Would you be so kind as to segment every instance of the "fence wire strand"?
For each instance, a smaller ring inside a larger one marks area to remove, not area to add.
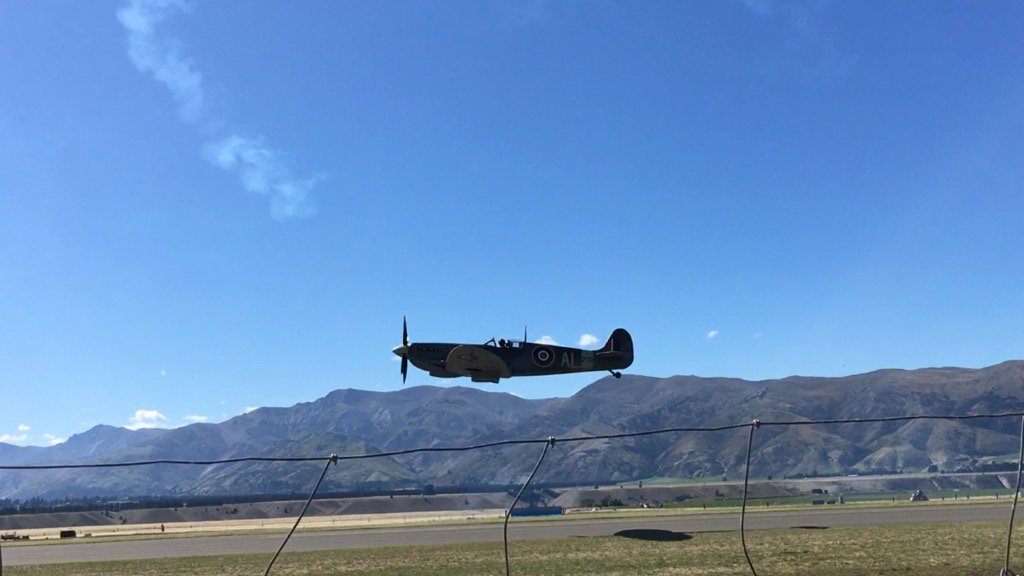
[[[519,501],[522,495],[530,484],[540,467],[549,449],[556,441],[554,437],[549,437],[545,444],[541,454],[533,470],[525,482],[516,495],[506,512],[503,525],[503,537],[505,568],[506,576],[510,576],[510,570],[508,546],[508,529],[509,519],[515,506]]]
[[[268,576],[274,564],[300,523],[321,485],[331,464],[343,461],[395,457],[415,454],[465,452],[516,445],[544,444],[540,458],[526,482],[520,489],[504,517],[503,536],[506,576],[510,575],[507,530],[512,510],[534,478],[549,450],[556,443],[577,443],[598,440],[609,440],[678,433],[708,433],[749,428],[749,432],[740,516],[740,534],[744,557],[753,576],[758,576],[747,549],[745,520],[749,488],[750,464],[755,430],[762,426],[784,427],[793,426],[855,424],[901,422],[919,420],[958,420],[995,419],[1014,417],[1021,418],[1021,447],[1018,463],[1016,489],[1008,527],[1005,563],[1000,576],[1014,576],[1009,567],[1014,519],[1024,470],[1024,411],[998,413],[959,415],[955,414],[898,416],[812,420],[755,421],[747,423],[705,427],[673,427],[631,432],[580,436],[515,439],[494,441],[460,446],[421,447],[383,452],[329,456],[319,477],[301,512],[267,567],[264,576]],[[138,461],[24,465],[0,465],[0,471],[19,471],[111,468],[149,466],[160,464],[198,466],[259,462],[285,462],[290,463],[323,462],[325,457],[251,456],[209,460],[190,460],[162,459]],[[3,576],[2,544],[0,544],[0,576]]]
[[[18,471],[37,470],[103,468],[146,466],[161,464],[203,466],[249,462],[321,462],[323,457],[261,457],[252,456],[210,460],[185,460],[163,459],[141,461],[31,465],[0,465],[0,470]],[[864,418],[813,420],[761,421],[760,426],[786,426],[877,423],[919,420],[949,420],[994,419],[1013,417],[1024,417],[1024,411],[1002,413],[969,415],[922,415]],[[496,447],[547,443],[549,438],[529,438],[504,440],[461,446],[420,447],[400,450],[360,454],[338,455],[338,461],[391,457],[424,453],[464,452]],[[672,427],[632,432],[554,438],[557,443],[572,443],[599,440],[606,440],[689,432],[718,432],[746,428],[750,423],[708,427]]]

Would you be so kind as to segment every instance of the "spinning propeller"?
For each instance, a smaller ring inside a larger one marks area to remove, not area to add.
[[[394,348],[392,352],[401,357],[401,372],[403,380],[403,384],[406,382],[408,366],[408,358],[409,342],[407,328],[406,317],[403,315],[403,327],[402,344]]]

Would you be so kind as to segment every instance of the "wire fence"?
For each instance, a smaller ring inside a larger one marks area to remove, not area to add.
[[[0,465],[0,471],[56,470],[137,467],[163,464],[189,466],[199,466],[251,462],[285,462],[298,463],[321,462],[324,466],[303,507],[264,571],[264,576],[269,576],[275,563],[298,527],[315,497],[331,466],[341,462],[429,453],[466,452],[498,447],[543,444],[543,449],[532,471],[517,493],[512,503],[505,511],[502,535],[506,576],[510,576],[508,526],[513,510],[536,476],[551,448],[557,444],[576,443],[599,440],[609,440],[684,433],[713,433],[747,428],[749,432],[747,442],[741,505],[738,528],[743,555],[752,576],[758,575],[746,541],[746,522],[748,494],[750,485],[750,463],[755,441],[755,431],[768,427],[814,426],[829,425],[904,422],[919,420],[941,420],[954,421],[1014,418],[1021,418],[1020,447],[1017,465],[1016,484],[1012,507],[1009,515],[1004,565],[999,576],[1016,576],[1010,569],[1012,534],[1024,467],[1024,412],[999,413],[959,415],[921,415],[863,418],[812,420],[765,421],[755,419],[747,423],[710,427],[676,427],[623,433],[529,439],[504,440],[463,446],[437,447],[424,447],[374,453],[342,455],[332,454],[320,457],[242,457],[213,460],[181,460],[165,459],[107,463],[50,464],[42,465]],[[3,550],[0,544],[0,576],[3,575]]]

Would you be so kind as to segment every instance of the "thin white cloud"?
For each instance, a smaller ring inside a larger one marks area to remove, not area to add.
[[[303,180],[294,177],[286,165],[282,162],[280,153],[266,145],[262,138],[251,138],[238,135],[230,135],[225,138],[206,144],[203,151],[206,159],[214,166],[237,173],[243,186],[247,191],[269,197],[271,202],[271,212],[274,217],[280,219],[298,218],[312,216],[315,211],[309,198],[310,192],[319,179],[315,177]]]
[[[578,344],[580,346],[590,346],[598,343],[599,339],[595,336],[591,334],[584,334],[579,337]]]
[[[547,21],[549,17],[549,2],[546,0],[491,0],[490,4],[506,17],[520,25],[526,25],[540,23]]]
[[[0,436],[0,443],[10,443],[23,442],[27,440],[28,436],[27,434],[11,435],[13,434],[4,434]]]
[[[242,413],[247,414],[252,412],[258,409],[260,407],[254,406],[248,406],[250,407],[245,407]]]
[[[192,423],[200,423],[208,421],[208,417],[203,415],[187,415],[183,417],[183,420]]]
[[[61,438],[49,433],[43,434],[43,438],[46,439],[51,446],[59,444],[65,442],[67,438]]]
[[[761,332],[757,332],[753,334],[753,339],[758,340],[762,339],[763,338],[763,334]]]
[[[191,12],[190,6],[183,0],[129,0],[117,13],[117,17],[127,32],[129,57],[136,68],[166,86],[177,103],[182,120],[201,129],[205,135],[212,135],[216,127],[224,124],[223,119],[212,118],[206,108],[202,74],[191,60],[182,54],[177,39],[159,33],[160,26],[169,18],[177,14]],[[270,199],[272,217],[282,220],[312,216],[315,211],[310,198],[311,189],[321,178],[295,178],[279,152],[265,144],[262,138],[223,133],[203,146],[204,157],[213,165],[236,174],[247,191],[266,196]]]
[[[742,3],[749,9],[760,16],[766,16],[772,13],[773,9],[773,4],[771,0],[742,0]]]
[[[155,428],[164,425],[169,419],[157,410],[140,409],[136,411],[134,416],[129,419],[130,424],[124,427],[130,430],[136,430],[146,428]]]
[[[710,340],[715,338],[721,333],[717,330],[711,330],[706,334],[706,338]]]
[[[19,424],[17,428],[18,432],[26,432],[32,429],[31,428],[31,427],[27,425],[23,424]]]
[[[554,340],[551,336],[547,335],[543,335],[542,337],[534,342],[538,344],[553,345],[558,345],[558,342]]]
[[[807,80],[817,81],[828,80],[840,80],[849,77],[857,65],[858,60],[856,56],[847,52],[840,44],[834,34],[819,21],[818,10],[797,3],[779,2],[772,0],[741,0],[744,5],[758,17],[765,20],[780,21],[791,30],[796,41],[792,44],[805,53],[801,75]]]

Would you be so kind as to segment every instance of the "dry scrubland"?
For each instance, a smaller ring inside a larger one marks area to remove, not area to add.
[[[944,574],[997,576],[1003,564],[1006,524],[986,523],[755,531],[748,535],[751,555],[760,574],[789,576],[825,573],[859,576],[878,575]],[[518,576],[580,574],[627,576],[641,574],[708,576],[748,574],[737,533],[697,533],[690,540],[664,542],[615,537],[511,542],[512,573]],[[471,576],[504,573],[501,543],[349,550],[284,554],[274,567],[273,575],[400,575],[440,575]],[[55,576],[258,575],[263,573],[270,554],[245,556],[230,556],[4,568],[9,576]],[[1024,567],[1024,537],[1015,537],[1014,555]]]

